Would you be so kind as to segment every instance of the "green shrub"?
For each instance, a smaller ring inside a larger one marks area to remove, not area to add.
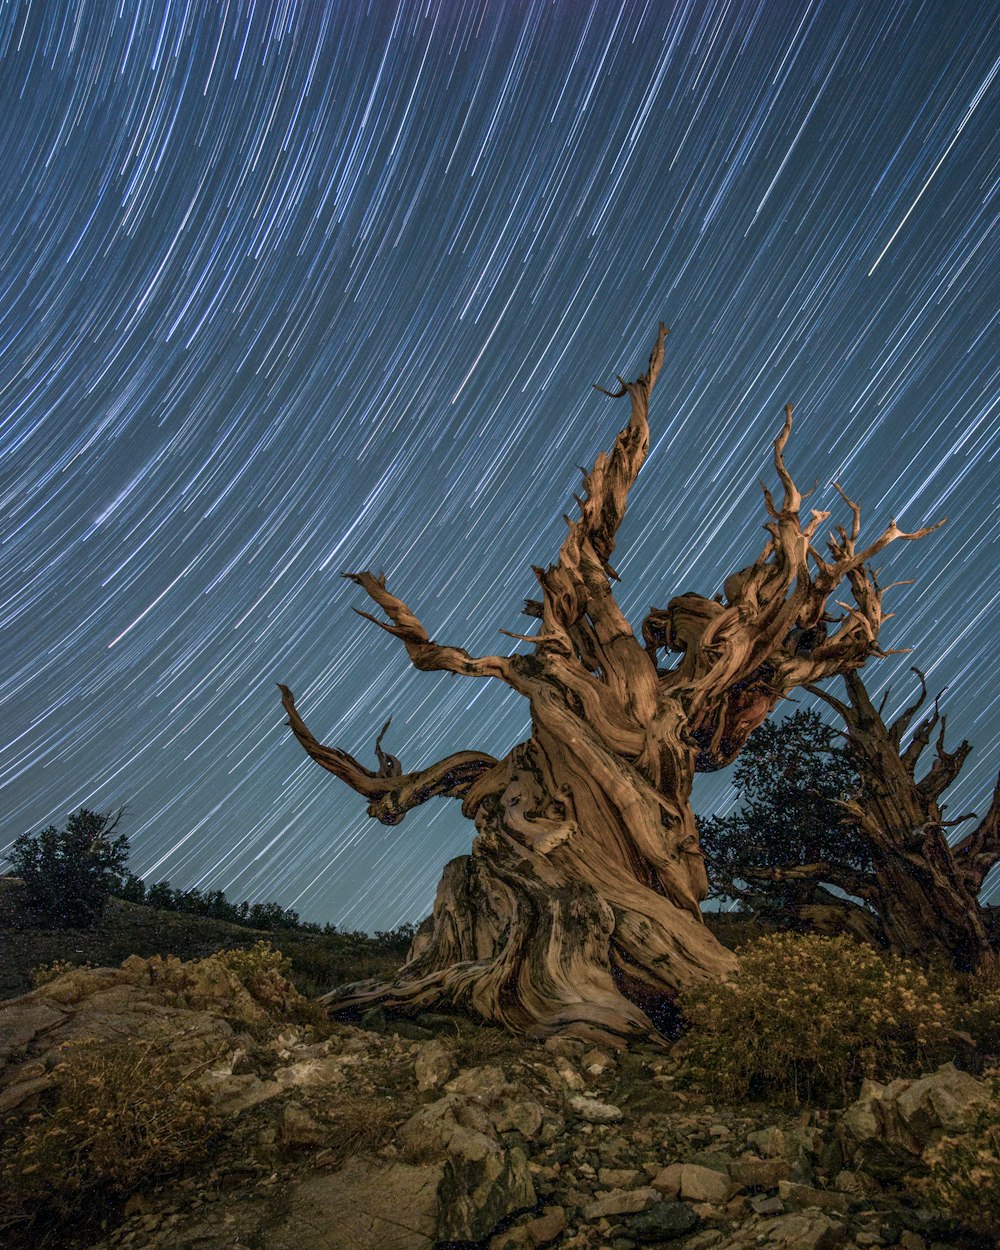
[[[65,927],[91,927],[101,918],[108,898],[121,883],[128,855],[128,838],[124,835],[110,839],[122,813],[99,814],[84,808],[69,816],[65,829],[50,826],[37,835],[24,834],[16,839],[8,856],[14,874],[24,880],[24,902],[42,923]]]
[[[150,1178],[202,1160],[208,1152],[213,1126],[205,1096],[188,1082],[180,1060],[161,1043],[132,1039],[117,1044],[67,1043],[64,1058],[54,1069],[58,1089],[54,1104],[30,1116],[18,1141],[5,1143],[7,1177],[2,1202],[4,1221],[12,1223],[46,1213],[68,1218],[96,1204],[125,1197]]]
[[[795,1103],[804,1100],[828,1103],[845,1100],[865,1076],[883,1081],[945,1053],[954,1004],[943,982],[935,986],[924,971],[902,959],[883,955],[846,937],[775,934],[746,945],[732,981],[684,990],[679,1001],[689,1029],[682,1044],[690,1074],[700,1083],[729,1098],[766,1098]]]
[[[993,1095],[993,1102],[980,1110],[965,1132],[946,1135],[924,1153],[923,1159],[929,1170],[928,1176],[915,1182],[915,1188],[921,1200],[934,1210],[965,1225],[1000,1237],[1000,1070],[985,1074]]]

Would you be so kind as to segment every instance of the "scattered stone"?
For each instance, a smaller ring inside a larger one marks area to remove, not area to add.
[[[574,1095],[569,1098],[567,1104],[570,1110],[579,1118],[589,1123],[600,1124],[616,1122],[622,1120],[622,1112],[620,1108],[611,1104],[601,1102],[591,1096],[583,1095]]]
[[[966,1242],[880,1184],[870,1165],[879,1148],[893,1151],[894,1176],[918,1164],[921,1150],[982,1103],[983,1083],[948,1066],[928,1076],[881,1085],[869,1083],[844,1115],[793,1114],[751,1104],[713,1109],[698,1090],[658,1089],[656,1078],[671,1084],[677,1061],[662,1054],[620,1053],[566,1039],[504,1051],[504,1059],[460,1070],[448,1037],[461,1036],[457,1025],[416,1018],[415,1028],[439,1028],[440,1038],[408,1040],[385,1012],[365,1019],[370,1027],[293,1025],[277,1004],[294,990],[275,981],[258,1002],[223,969],[133,958],[123,969],[81,969],[13,1003],[0,1003],[0,1106],[16,1129],[51,1083],[66,1042],[127,1036],[162,1043],[190,1059],[189,1073],[211,1097],[212,1113],[227,1120],[220,1155],[195,1175],[161,1178],[125,1206],[125,1219],[92,1250],[245,1250],[430,1250],[447,1245],[476,1245],[482,1250],[643,1250],[681,1239],[685,1250],[833,1250],[849,1242],[858,1250],[897,1245],[903,1250],[951,1250],[980,1244],[973,1228]],[[367,1099],[378,1125],[370,1147],[344,1144],[340,1123],[365,1125]]]
[[[584,1219],[595,1220],[605,1217],[636,1213],[660,1201],[660,1194],[650,1186],[633,1190],[613,1192],[599,1197],[584,1207]]]
[[[776,1188],[780,1180],[790,1179],[791,1169],[787,1160],[746,1158],[732,1161],[728,1167],[729,1175],[734,1182],[743,1187],[754,1190],[767,1190]]]
[[[674,1163],[658,1171],[651,1181],[651,1186],[659,1191],[664,1197],[677,1198],[680,1193],[681,1177],[684,1165],[680,1163]]]
[[[415,1063],[415,1072],[418,1090],[422,1092],[443,1086],[451,1077],[455,1070],[454,1054],[451,1050],[439,1042],[432,1042],[420,1048]]]
[[[755,1231],[757,1244],[765,1243],[790,1250],[834,1250],[846,1241],[846,1232],[843,1225],[830,1219],[824,1215],[805,1212],[783,1215],[760,1224]]]
[[[637,1169],[614,1168],[600,1167],[597,1174],[599,1183],[607,1188],[624,1189],[634,1188],[639,1186],[643,1174]]]
[[[727,1175],[712,1168],[690,1163],[681,1164],[679,1179],[679,1196],[684,1199],[700,1202],[723,1202],[728,1198],[731,1186]]]
[[[761,1216],[769,1216],[781,1214],[785,1211],[784,1203],[776,1196],[758,1195],[749,1200],[749,1207],[757,1214]]]
[[[785,1148],[785,1135],[781,1129],[775,1126],[769,1126],[766,1128],[749,1134],[747,1139],[749,1143],[757,1148],[760,1155],[766,1158],[778,1158],[783,1156]]]
[[[624,1222],[627,1234],[638,1242],[646,1244],[657,1244],[687,1235],[696,1229],[700,1222],[699,1217],[683,1203],[658,1200]],[[701,1250],[715,1244],[720,1238],[702,1243]],[[688,1241],[684,1250],[688,1250],[694,1244]]]
[[[557,1241],[565,1230],[567,1225],[567,1219],[565,1209],[559,1206],[544,1207],[541,1215],[528,1221],[524,1226],[528,1233],[533,1250],[538,1250]]]
[[[848,1196],[840,1192],[823,1190],[786,1180],[781,1180],[778,1184],[778,1196],[789,1207],[799,1210],[807,1208],[815,1208],[827,1211],[846,1212],[849,1202]]]
[[[564,1054],[556,1057],[555,1068],[560,1078],[566,1087],[575,1091],[580,1091],[586,1088],[586,1081]]]
[[[594,1048],[584,1053],[579,1060],[581,1069],[591,1076],[598,1077],[602,1075],[615,1064],[614,1058],[607,1052],[599,1048]]]

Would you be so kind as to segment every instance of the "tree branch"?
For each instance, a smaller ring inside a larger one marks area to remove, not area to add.
[[[975,892],[979,891],[987,874],[1000,859],[1000,775],[998,775],[990,806],[976,830],[959,841],[952,849],[954,857]]]
[[[843,865],[834,864],[828,861],[819,861],[808,864],[791,864],[772,867],[750,868],[743,870],[747,880],[766,880],[778,882],[799,880],[820,882],[825,881],[854,896],[864,899],[871,898],[874,892],[875,879],[873,875],[854,871]]]
[[[284,708],[288,716],[288,724],[302,747],[315,762],[338,777],[369,801],[368,815],[387,825],[395,825],[401,822],[406,812],[433,797],[465,798],[475,782],[499,764],[495,758],[485,753],[469,751],[455,753],[425,769],[404,774],[399,759],[382,753],[380,745],[389,722],[383,727],[375,745],[381,765],[378,772],[372,772],[346,752],[318,743],[297,711],[292,690],[279,683]]]
[[[343,577],[362,587],[368,595],[389,616],[391,625],[359,609],[353,609],[360,615],[401,640],[414,666],[422,671],[445,671],[474,676],[495,677],[508,682],[511,676],[510,659],[491,655],[477,659],[461,648],[438,644],[432,641],[421,621],[404,602],[387,590],[385,575],[364,571],[357,573],[342,573]]]
[[[920,691],[915,701],[904,710],[888,728],[890,737],[898,751],[901,744],[902,738],[912,719],[926,700],[927,690],[925,676],[919,668],[911,666],[911,672],[915,673],[920,683]],[[879,714],[889,693],[887,688],[882,705],[879,709]]]
[[[639,649],[631,628],[611,594],[610,582],[618,577],[610,562],[629,493],[649,450],[649,400],[664,360],[665,325],[660,324],[645,373],[632,382],[619,378],[619,391],[596,390],[615,399],[629,395],[630,415],[625,428],[619,431],[609,454],[600,451],[590,472],[584,471],[584,492],[577,499],[581,514],[575,521],[566,516],[568,530],[554,565],[534,570],[542,590],[541,631],[534,640],[537,650],[550,650],[569,657],[576,649],[571,635],[581,618],[589,614],[591,625],[589,644],[596,644],[605,676],[614,682],[616,666],[615,653],[623,644],[633,662],[632,651]]]
[[[724,766],[734,759],[750,734],[791,689],[860,667],[871,654],[882,654],[878,645],[879,629],[886,618],[876,575],[865,563],[895,539],[914,540],[931,533],[938,525],[905,534],[893,520],[872,544],[858,552],[861,523],[860,506],[835,485],[852,513],[850,529],[841,526],[830,537],[825,557],[811,544],[816,529],[829,514],[813,510],[811,520],[803,525],[799,513],[803,498],[784,463],[784,452],[792,425],[792,407],[788,405],[782,429],[774,441],[774,467],[784,490],[780,506],[765,486],[765,505],[770,519],[765,526],[770,538],[753,564],[726,578],[722,597],[712,600],[690,592],[671,601],[665,612],[654,609],[642,626],[647,650],[655,664],[658,646],[684,652],[678,666],[661,676],[661,690],[677,693],[688,710],[691,730],[699,744],[698,770],[703,771]],[[826,615],[827,603],[838,584],[846,579],[855,599],[838,621]]]

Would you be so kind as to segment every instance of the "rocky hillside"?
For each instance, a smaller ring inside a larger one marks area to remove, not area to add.
[[[282,977],[273,958],[261,954],[190,961],[132,956],[120,968],[76,969],[0,1007],[0,1116],[6,1177],[0,1199],[0,1243],[9,1250],[97,1250],[426,1250],[477,1246],[497,1250],[635,1250],[668,1244],[689,1250],[812,1249],[899,1246],[906,1250],[987,1250],[994,1240],[975,1227],[937,1219],[923,1206],[919,1181],[926,1150],[944,1131],[960,1129],[989,1099],[985,1083],[948,1065],[918,1079],[867,1086],[846,1112],[782,1112],[761,1104],[715,1105],[686,1082],[678,1055],[652,1049],[615,1054],[563,1040],[529,1044],[455,1016],[430,1015],[393,1023],[375,1013],[356,1026],[329,1022]]]

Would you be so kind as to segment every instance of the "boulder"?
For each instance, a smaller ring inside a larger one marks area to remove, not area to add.
[[[919,1166],[922,1153],[945,1133],[959,1131],[984,1107],[990,1104],[990,1094],[985,1084],[949,1063],[917,1079],[897,1079],[885,1085],[865,1080],[858,1099],[846,1109],[838,1125],[838,1139],[845,1161],[881,1180],[896,1180],[907,1171]]]
[[[454,1053],[440,1042],[431,1042],[422,1046],[415,1061],[415,1072],[418,1090],[423,1091],[434,1089],[443,1086],[455,1071]]]
[[[501,1222],[520,1212],[534,1207],[537,1199],[524,1152],[517,1148],[506,1150],[496,1147],[477,1156],[454,1154],[446,1158],[438,1192],[438,1213],[436,1236],[438,1241],[479,1242],[489,1236]]]
[[[442,1170],[438,1193],[437,1239],[441,1241],[483,1241],[501,1222],[536,1205],[535,1191],[524,1152],[518,1148],[506,1149],[498,1140],[485,1103],[499,1090],[509,1089],[499,1069],[499,1080],[486,1069],[471,1069],[448,1083],[448,1091],[439,1099],[419,1109],[397,1131],[397,1140],[411,1159],[440,1161]]]

